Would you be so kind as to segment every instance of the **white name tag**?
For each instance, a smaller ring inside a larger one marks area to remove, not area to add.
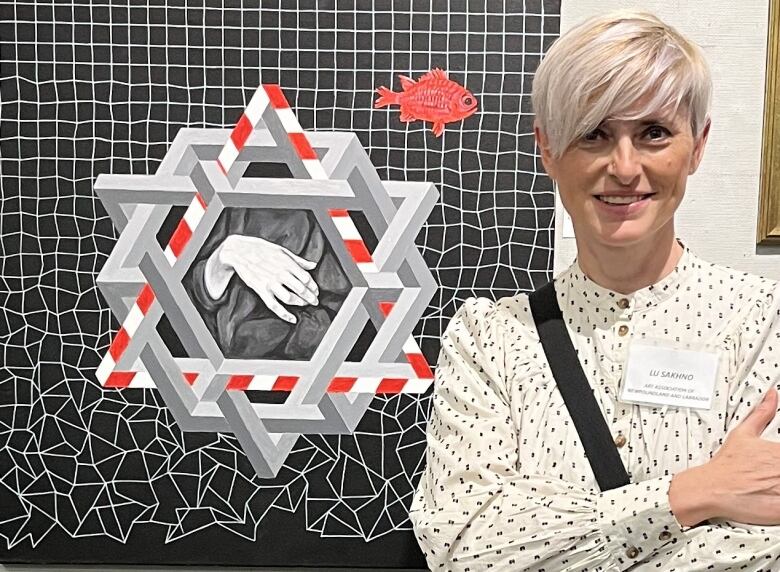
[[[711,405],[716,377],[718,372],[719,356],[716,352],[672,348],[646,341],[633,341],[629,349],[628,358],[624,371],[620,401],[645,404],[668,405],[701,409],[709,409]]]

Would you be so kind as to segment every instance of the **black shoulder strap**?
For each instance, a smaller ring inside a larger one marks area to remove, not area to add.
[[[605,491],[629,484],[629,478],[604,418],[600,410],[578,358],[574,347],[565,325],[557,299],[554,282],[552,281],[529,295],[530,306],[543,348],[558,388],[568,409],[600,488]]]

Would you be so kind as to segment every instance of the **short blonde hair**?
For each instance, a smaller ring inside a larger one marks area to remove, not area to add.
[[[675,113],[683,107],[690,116],[693,136],[698,137],[707,122],[712,89],[710,71],[701,48],[650,13],[621,10],[592,18],[573,28],[554,42],[536,72],[533,84],[532,103],[537,120],[548,138],[552,154],[558,157],[576,140],[595,128],[607,118],[633,120],[669,109]],[[644,98],[641,110],[636,109],[637,103]]]

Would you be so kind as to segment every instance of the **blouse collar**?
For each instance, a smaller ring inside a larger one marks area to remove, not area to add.
[[[702,262],[683,242],[678,240],[683,248],[683,252],[673,271],[659,281],[653,284],[629,294],[622,294],[601,286],[585,275],[581,268],[577,259],[556,278],[556,288],[559,292],[560,302],[575,306],[580,302],[585,312],[589,307],[600,311],[595,308],[609,309],[619,314],[627,311],[647,309],[660,304],[676,294],[683,286],[689,277],[702,267]]]

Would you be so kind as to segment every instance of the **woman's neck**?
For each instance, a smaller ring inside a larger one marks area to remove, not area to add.
[[[622,294],[629,294],[660,281],[674,270],[683,252],[683,247],[677,242],[673,232],[662,240],[647,240],[629,247],[611,247],[602,245],[584,244],[577,240],[579,266],[586,276],[600,286]]]

